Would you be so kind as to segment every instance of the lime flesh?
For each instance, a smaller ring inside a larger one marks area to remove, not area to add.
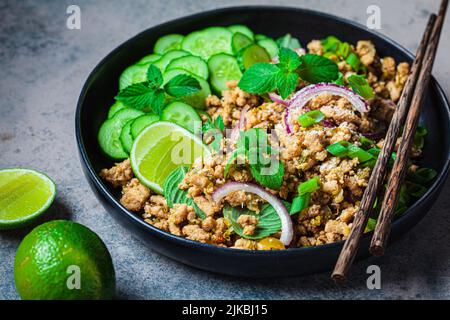
[[[209,154],[209,150],[203,143],[201,139],[178,125],[168,122],[161,121],[147,127],[135,140],[130,155],[131,164],[135,174],[141,182],[156,192],[162,193],[163,189],[162,187],[167,176],[176,168],[180,166],[191,166],[198,157],[203,157]]]
[[[46,175],[30,169],[15,168],[0,170],[0,229],[7,229],[24,226],[45,212],[54,200],[56,192],[55,184]]]

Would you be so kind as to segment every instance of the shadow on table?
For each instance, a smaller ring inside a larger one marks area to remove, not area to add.
[[[30,224],[22,228],[11,230],[5,230],[0,232],[1,237],[7,239],[16,239],[20,240],[24,238],[30,231],[39,225],[52,220],[71,220],[71,215],[70,211],[64,203],[57,199],[56,199],[49,209],[40,217],[34,221]]]
[[[357,263],[353,266],[349,280],[344,284],[337,285],[330,278],[330,272],[291,278],[271,279],[250,279],[210,274],[212,281],[222,282],[222,285],[245,289],[251,299],[281,299],[294,298],[323,299],[350,298],[354,299],[363,294],[365,298],[423,298],[439,295],[438,285],[450,267],[450,221],[450,217],[447,213],[450,206],[449,198],[445,191],[450,189],[450,180],[448,180],[441,195],[434,206],[423,220],[408,233],[390,246],[385,256],[380,258],[371,257]],[[374,264],[379,266],[381,270],[381,290],[368,290],[367,285],[367,280],[370,274],[366,273],[367,267]],[[245,298],[245,293],[236,291],[236,298]],[[188,267],[195,273],[204,273],[206,272]],[[279,296],[273,295],[279,291]]]

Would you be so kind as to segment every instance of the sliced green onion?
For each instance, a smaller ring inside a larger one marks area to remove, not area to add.
[[[425,142],[424,137],[416,134],[414,137],[413,143],[415,148],[422,149],[424,146]]]
[[[428,132],[428,131],[425,127],[421,126],[419,126],[416,131],[414,138],[414,146],[417,148],[421,149],[424,147],[425,141],[425,137],[427,136]]]
[[[342,157],[359,158],[360,163],[364,163],[370,160],[374,160],[374,155],[370,152],[362,149],[357,146],[350,143],[346,141],[343,141],[336,143],[327,147],[326,150],[333,155],[337,157]]]
[[[350,144],[346,141],[340,141],[342,142],[338,142],[327,147],[326,150],[334,156],[337,157],[343,157],[347,156],[348,151],[348,147]]]
[[[375,158],[379,158],[378,157],[381,152],[381,149],[375,147],[368,150],[366,151],[375,157]],[[388,163],[389,166],[393,166],[394,162],[395,161],[397,157],[397,153],[395,152],[394,151],[391,155],[391,158]],[[377,160],[375,159],[374,159],[375,161]]]
[[[376,224],[377,224],[377,220],[372,218],[369,218],[366,226],[365,232],[370,232],[374,230],[375,230]]]
[[[366,151],[362,149],[357,146],[350,144],[348,148],[348,157],[353,158],[358,158],[359,162],[362,163],[373,159],[373,155]]]
[[[358,72],[360,68],[361,64],[361,62],[358,56],[353,52],[351,52],[346,59],[346,63],[350,65],[354,71]]]
[[[299,195],[303,195],[307,193],[311,193],[316,191],[321,188],[320,187],[318,182],[319,182],[318,176],[313,178],[299,185],[298,189]]]
[[[302,211],[308,207],[309,205],[311,195],[312,194],[308,193],[297,197],[293,199],[293,202],[291,207],[290,212],[291,215],[296,214]]]
[[[360,138],[360,142],[363,148],[367,149],[374,145],[376,143],[373,140],[369,139],[364,136],[361,136]]]
[[[425,194],[427,190],[428,189],[423,186],[415,183],[410,182],[406,182],[406,187],[410,195],[416,198],[419,198]]]
[[[352,53],[352,49],[349,43],[345,42],[342,42],[339,46],[337,51],[336,52],[339,56],[345,59]]]
[[[430,182],[437,176],[437,172],[433,169],[429,168],[419,168],[413,173],[408,176],[408,179],[413,182],[420,184],[426,184]]]
[[[416,135],[424,137],[428,135],[428,131],[426,127],[424,126],[418,126],[416,131]]]
[[[325,52],[336,52],[338,49],[341,42],[339,39],[333,36],[329,36],[323,40],[322,41],[322,46]]]
[[[313,110],[302,115],[298,118],[298,122],[300,123],[302,127],[308,127],[315,124],[320,122],[321,121],[325,118],[325,116],[321,111],[317,110]]]

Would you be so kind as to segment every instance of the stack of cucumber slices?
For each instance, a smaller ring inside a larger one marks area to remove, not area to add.
[[[253,31],[243,25],[234,25],[227,27],[211,27],[185,35],[175,34],[166,35],[157,40],[152,54],[144,57],[135,64],[125,69],[119,80],[119,91],[131,85],[146,81],[147,71],[150,65],[156,66],[161,71],[165,84],[174,77],[181,74],[187,74],[197,79],[200,85],[200,90],[193,94],[175,100],[167,97],[167,103],[161,114],[157,115],[148,110],[139,110],[128,107],[121,102],[117,102],[112,105],[108,113],[108,117],[99,130],[98,138],[100,146],[106,155],[115,160],[129,158],[133,148],[133,143],[144,129],[159,121],[171,122],[196,135],[201,129],[193,125],[201,121],[200,115],[205,107],[205,100],[212,92],[220,96],[223,90],[227,90],[226,83],[231,80],[240,80],[244,71],[254,64],[260,62],[267,62],[278,55],[278,45],[274,40],[263,35],[254,35]]]

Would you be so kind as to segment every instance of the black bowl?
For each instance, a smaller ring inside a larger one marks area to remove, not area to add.
[[[99,178],[98,173],[102,168],[110,167],[113,162],[102,154],[97,143],[97,133],[118,90],[118,78],[123,70],[143,56],[150,53],[156,39],[168,33],[186,33],[213,25],[245,24],[257,32],[276,37],[289,33],[300,39],[303,44],[313,39],[320,39],[331,34],[353,43],[362,39],[369,39],[374,42],[380,55],[393,57],[398,61],[412,61],[413,55],[393,41],[350,21],[322,13],[293,8],[258,6],[256,7],[238,7],[215,10],[182,18],[148,29],[121,45],[100,62],[90,75],[81,93],[76,111],[76,135],[83,168],[92,188],[107,210],[132,232],[140,237],[142,241],[161,254],[191,266],[214,272],[236,276],[257,277],[292,276],[328,270],[332,268],[342,247],[342,242],[315,247],[293,249],[281,251],[249,251],[221,248],[192,241],[162,231],[144,222],[140,216],[125,209],[118,201],[119,193]],[[450,124],[449,105],[442,90],[433,78],[429,87],[421,120],[429,130],[423,157],[420,164],[437,170],[439,175],[425,195],[420,199],[399,219],[392,225],[391,240],[406,232],[424,216],[433,204],[440,192],[449,170],[449,128]],[[359,259],[367,256],[370,234],[365,234],[358,255]]]

